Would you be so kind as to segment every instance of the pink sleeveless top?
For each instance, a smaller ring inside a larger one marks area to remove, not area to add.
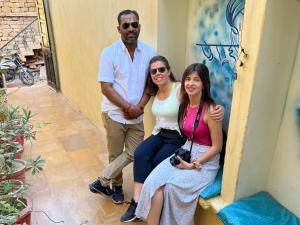
[[[195,133],[194,142],[201,145],[210,146],[212,145],[210,134],[210,132],[208,126],[204,121],[204,117],[207,106],[206,102],[203,106],[201,114],[199,123]],[[191,139],[193,134],[194,128],[194,124],[196,116],[198,109],[198,107],[192,107],[188,106],[187,110],[186,115],[183,122],[183,130],[184,134],[189,138],[187,139]]]

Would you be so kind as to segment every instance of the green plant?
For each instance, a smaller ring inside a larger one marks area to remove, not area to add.
[[[2,108],[3,119],[0,122],[1,131],[13,133],[15,135],[21,134],[24,135],[25,139],[28,140],[35,140],[36,131],[34,131],[34,126],[31,122],[32,117],[35,115],[30,110],[17,106],[15,106],[9,105]]]
[[[11,225],[16,223],[17,222],[17,218],[19,214],[26,206],[25,201],[23,197],[8,197],[6,198],[0,199],[0,223],[2,224],[6,224]]]
[[[22,150],[22,146],[15,140],[15,138],[17,134],[12,130],[6,130],[2,123],[0,126],[1,129],[0,134],[0,154],[3,154],[5,158],[6,157],[11,154],[11,155],[15,155],[18,152]]]
[[[1,155],[0,158],[0,179],[3,180],[7,179],[8,176],[12,174],[14,170],[13,165],[13,155],[9,155],[8,157],[4,157],[4,155]]]
[[[13,179],[9,180],[5,180],[1,182],[0,183],[0,199],[2,199],[4,197],[11,197],[24,196],[27,190],[27,185],[25,184],[21,181]]]
[[[31,153],[33,141],[36,139],[36,128],[40,128],[43,127],[43,123],[33,124],[32,119],[34,115],[31,110],[20,106],[14,106],[6,104],[6,93],[0,88],[0,224],[15,224],[21,211],[26,205],[26,201],[24,197],[27,192],[27,185],[9,180],[14,172],[17,171],[17,165],[21,163],[24,169],[25,161],[15,160],[16,154],[23,148],[19,139],[20,135],[30,142],[29,148],[30,152],[30,159],[26,159],[26,170],[30,170],[33,176],[43,170],[46,161],[39,156],[35,159],[31,159]],[[24,180],[24,173],[22,178]]]
[[[9,155],[9,157],[5,157],[1,156],[0,159],[0,181],[14,178],[19,179],[24,179],[26,164],[26,163],[24,160],[16,159],[15,160],[13,155]]]
[[[27,159],[26,161],[27,163],[26,170],[30,170],[32,174],[33,175],[34,175],[40,172],[44,169],[45,164],[45,160],[41,158],[40,154],[35,160],[31,159]]]

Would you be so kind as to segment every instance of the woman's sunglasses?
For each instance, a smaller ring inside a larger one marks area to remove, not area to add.
[[[164,73],[166,71],[166,67],[158,67],[160,68],[151,69],[150,71],[151,75],[155,75],[157,72],[158,71],[160,73]]]
[[[139,27],[139,23],[137,22],[133,22],[131,23],[124,23],[121,25],[122,29],[126,30],[127,29],[128,29],[130,25],[131,27],[136,29],[137,28]]]

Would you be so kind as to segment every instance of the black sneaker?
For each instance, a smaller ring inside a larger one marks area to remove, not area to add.
[[[98,180],[94,181],[93,183],[89,184],[89,188],[91,192],[100,194],[101,195],[105,197],[110,197],[113,193],[113,192],[108,185],[108,187],[106,187],[102,186],[101,182]]]
[[[124,202],[124,196],[122,188],[122,186],[113,186],[113,190],[112,199],[113,203],[118,204],[120,204]]]
[[[136,207],[137,209],[137,203],[133,200],[135,199],[132,199],[130,204],[125,214],[124,213],[120,220],[121,222],[125,222],[125,223],[134,221],[138,222],[136,221],[141,221],[140,219],[136,217],[135,213]]]

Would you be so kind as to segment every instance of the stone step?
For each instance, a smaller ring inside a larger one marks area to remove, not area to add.
[[[32,44],[28,45],[28,48],[33,49],[31,50],[37,49],[41,49],[42,48],[40,44],[33,44],[31,45]]]

